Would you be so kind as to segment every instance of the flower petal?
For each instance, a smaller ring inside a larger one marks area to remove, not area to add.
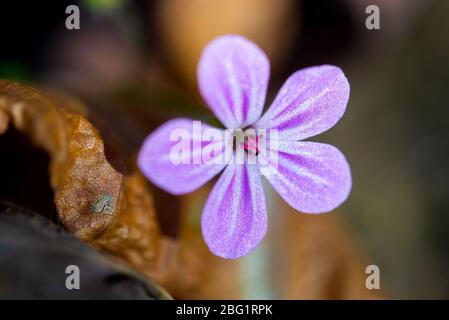
[[[269,62],[263,51],[256,45],[242,36],[232,35],[225,35],[212,40],[203,51],[198,67],[198,80],[200,91],[204,99],[220,121],[228,128],[232,129],[241,128],[254,123],[260,118],[264,105],[269,77]]]
[[[267,210],[263,188],[261,182],[260,173],[256,165],[242,165],[230,164],[225,170],[210,194],[203,211],[202,220],[202,229],[204,238],[211,251],[215,254],[224,258],[237,258],[247,254],[257,246],[266,233],[267,227]]]
[[[301,140],[322,133],[335,125],[344,113],[348,102],[350,89],[348,81],[340,68],[328,65],[313,67],[300,70],[291,75],[282,87],[269,109],[255,125],[257,128],[276,129],[279,131],[279,140]]]
[[[173,194],[182,194],[190,192],[202,186],[224,168],[232,152],[232,147],[230,152],[226,151],[225,131],[190,119],[179,118],[168,121],[147,137],[138,156],[138,165],[145,176],[156,185],[164,190]],[[217,136],[215,139],[207,138],[205,134]],[[210,154],[210,159],[206,159],[206,154]]]
[[[336,148],[330,145],[312,142],[290,141],[278,141],[278,150],[276,161],[273,155],[266,157],[267,164],[260,167],[261,172],[287,203],[294,208],[305,213],[321,213],[328,212],[336,208],[346,200],[350,192],[352,183],[350,168],[343,154]]]

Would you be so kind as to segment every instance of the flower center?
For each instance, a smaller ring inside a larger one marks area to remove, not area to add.
[[[256,130],[250,128],[244,132],[240,129],[234,130],[233,135],[233,151],[244,150],[248,154],[254,155],[258,155],[260,151],[260,140],[261,136],[257,135]]]

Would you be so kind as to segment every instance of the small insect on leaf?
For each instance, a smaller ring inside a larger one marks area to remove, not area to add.
[[[109,195],[100,195],[94,203],[92,204],[91,208],[91,212],[94,213],[111,213],[113,209],[113,197]]]

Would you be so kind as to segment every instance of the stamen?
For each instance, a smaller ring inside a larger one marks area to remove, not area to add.
[[[257,156],[259,153],[259,145],[260,137],[256,134],[251,134],[245,133],[244,134],[242,130],[237,130],[234,132],[233,139],[233,151],[237,151],[238,148],[242,148],[246,153],[250,154],[254,154]]]

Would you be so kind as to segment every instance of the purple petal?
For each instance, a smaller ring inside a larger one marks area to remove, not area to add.
[[[193,129],[194,120],[189,119],[179,118],[168,121],[147,137],[141,149],[138,159],[138,164],[140,169],[147,178],[156,185],[164,190],[173,194],[182,194],[190,192],[202,186],[224,168],[227,162],[227,152],[225,152],[224,131],[201,123],[201,128],[197,130]],[[205,139],[203,135],[207,129],[209,133],[214,133],[222,139]],[[184,145],[190,152],[182,152],[181,134],[185,134],[186,139]],[[211,155],[210,160],[204,161],[204,155],[206,151]],[[177,149],[180,152],[172,152]]]
[[[288,204],[297,210],[306,213],[321,213],[328,212],[336,208],[346,200],[350,192],[352,183],[351,175],[349,166],[343,154],[336,148],[330,145],[320,143],[310,142],[278,141],[277,165],[273,156],[267,159],[272,161],[270,163],[260,167],[261,171],[274,188]]]
[[[203,51],[198,67],[198,80],[200,91],[204,99],[220,121],[228,128],[233,129],[240,128],[254,123],[260,118],[265,100],[269,76],[269,62],[263,51],[256,45],[242,36],[232,35],[225,35],[212,40]]]
[[[255,127],[268,129],[270,128],[279,130],[279,139],[284,140],[301,140],[322,133],[335,125],[344,113],[348,102],[350,89],[348,81],[340,68],[328,65],[313,67],[300,70],[290,76],[280,90],[271,106],[268,110],[256,124]]]
[[[247,254],[257,246],[266,233],[267,227],[267,211],[264,193],[258,168],[256,165],[242,165],[230,164],[225,170],[210,194],[203,211],[202,220],[202,229],[204,238],[211,251],[215,254],[224,258],[237,258]]]

